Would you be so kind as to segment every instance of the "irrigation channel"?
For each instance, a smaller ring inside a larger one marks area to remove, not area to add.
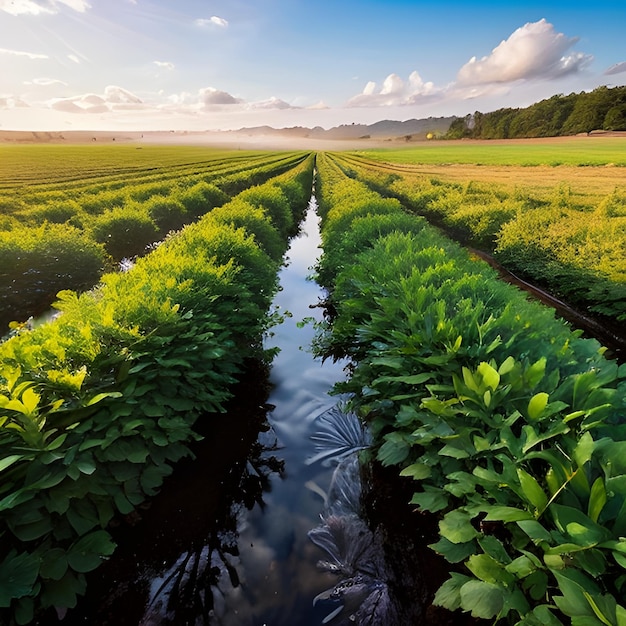
[[[226,415],[213,417],[204,438],[194,449],[196,460],[183,460],[149,508],[123,520],[115,533],[118,551],[88,579],[87,594],[59,623],[69,624],[153,626],[214,624],[221,626],[317,626],[323,623],[395,626],[385,583],[381,544],[359,515],[361,479],[355,452],[369,442],[357,419],[340,411],[341,398],[328,395],[333,384],[344,377],[343,364],[315,359],[309,349],[314,333],[313,325],[302,320],[321,317],[320,288],[308,278],[319,252],[320,237],[315,197],[311,198],[300,234],[292,240],[280,278],[280,289],[273,304],[288,314],[268,340],[268,346],[281,349],[268,372],[249,372]]]

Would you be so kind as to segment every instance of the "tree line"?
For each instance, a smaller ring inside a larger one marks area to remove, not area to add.
[[[614,87],[601,86],[590,92],[572,93],[568,95],[558,94],[525,108],[504,108],[488,113],[476,112],[455,120],[451,124],[444,138],[451,139],[469,138],[486,139],[527,138],[572,135],[599,130],[615,131],[626,130],[626,86]]]

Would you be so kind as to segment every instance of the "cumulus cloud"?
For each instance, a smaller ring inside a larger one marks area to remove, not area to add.
[[[431,82],[424,82],[418,72],[413,71],[406,82],[401,77],[394,73],[387,76],[380,87],[373,81],[368,82],[361,93],[353,97],[348,101],[347,105],[353,107],[399,106],[417,104],[434,98],[442,94],[442,89],[437,87]]]
[[[578,37],[568,38],[562,33],[557,33],[552,25],[542,18],[539,22],[528,23],[514,31],[507,40],[502,41],[490,54],[479,59],[473,57],[458,71],[457,80],[459,84],[467,86],[492,83],[503,83],[526,79],[540,78],[544,79],[555,78],[579,72],[591,61],[593,57],[579,52],[568,52],[578,41]]]
[[[72,113],[105,113],[117,110],[140,109],[146,108],[142,100],[127,90],[117,86],[107,86],[102,95],[91,93],[65,98],[59,98],[49,101],[48,106],[55,110]]]
[[[240,104],[242,101],[236,98],[230,94],[224,91],[218,90],[212,87],[208,87],[199,90],[199,100],[202,105],[206,107],[210,107],[213,105],[229,105]]]
[[[195,24],[202,27],[213,26],[217,26],[221,28],[225,28],[228,27],[228,21],[225,19],[217,16],[213,16],[210,18],[199,18],[195,20]]]
[[[252,109],[275,109],[282,110],[294,108],[290,104],[285,101],[275,97],[270,98],[262,101],[252,102],[247,105],[247,108]]]
[[[606,75],[611,75],[626,72],[626,62],[622,62],[615,64],[608,68],[604,73]]]
[[[170,71],[175,69],[175,65],[174,64],[170,62],[158,61],[154,61],[153,63],[160,68],[165,69]]]
[[[0,54],[16,56],[26,57],[30,59],[49,59],[48,55],[28,52],[24,51],[8,49],[4,48],[0,48]]]
[[[15,16],[24,15],[57,14],[62,6],[68,7],[78,12],[84,12],[92,6],[85,0],[0,0],[0,10]]]
[[[306,108],[310,110],[329,110],[327,109],[331,108],[322,101],[320,101],[316,103],[307,107]]]

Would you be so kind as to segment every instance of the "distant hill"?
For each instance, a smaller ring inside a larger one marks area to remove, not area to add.
[[[568,95],[556,95],[525,108],[505,108],[487,113],[476,112],[465,117],[453,120],[445,137],[451,139],[469,138],[482,139],[533,138],[573,135],[601,130],[608,131],[626,131],[626,86],[610,88],[603,86],[590,92],[572,93]]]
[[[312,128],[298,126],[278,129],[268,126],[242,128],[234,132],[251,136],[269,136],[276,135],[284,137],[336,140],[367,138],[378,139],[397,139],[414,140],[425,139],[429,132],[436,136],[443,136],[457,118],[453,116],[448,117],[431,117],[423,119],[412,119],[404,121],[383,120],[370,125],[360,124],[349,124],[333,127],[327,130],[319,126]]]

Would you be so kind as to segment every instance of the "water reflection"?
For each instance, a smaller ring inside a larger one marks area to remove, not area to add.
[[[336,465],[326,499],[326,504],[321,515],[321,524],[307,533],[312,542],[326,553],[326,559],[318,561],[318,568],[335,575],[337,582],[331,587],[316,596],[312,604],[327,606],[331,611],[322,622],[339,626],[351,624],[362,626],[389,626],[398,623],[398,616],[387,583],[391,578],[386,566],[381,533],[370,529],[361,516],[361,471],[358,452],[370,445],[371,437],[355,415],[343,413],[337,407],[320,418],[320,429],[312,438],[316,441],[317,453],[310,461]]]
[[[283,471],[283,462],[273,455],[274,447],[265,446],[257,442],[242,471],[237,488],[232,491],[238,496],[219,527],[214,528],[197,548],[184,551],[171,567],[151,579],[149,597],[146,610],[140,622],[139,626],[200,625],[222,623],[226,605],[225,598],[234,594],[241,584],[240,571],[239,533],[244,511],[255,506],[264,507],[263,494],[269,487],[269,477],[273,474],[281,475]]]

